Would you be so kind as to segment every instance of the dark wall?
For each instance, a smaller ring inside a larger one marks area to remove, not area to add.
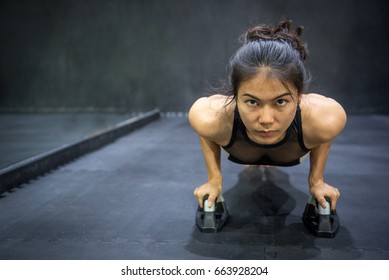
[[[238,38],[248,27],[260,23],[275,23],[283,16],[293,19],[294,23],[305,25],[305,35],[311,54],[307,64],[313,75],[312,90],[332,97],[340,101],[349,113],[389,113],[388,98],[387,44],[384,38],[385,20],[389,14],[384,1],[342,1],[238,0],[234,1],[144,0],[124,0],[34,1],[11,0],[0,3],[0,111],[52,110],[111,111],[144,111],[157,107],[164,111],[187,111],[195,99],[205,94],[209,85],[218,86],[218,81],[225,78],[225,67],[229,58],[239,45]]]

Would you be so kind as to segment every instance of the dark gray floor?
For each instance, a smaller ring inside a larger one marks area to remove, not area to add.
[[[63,145],[74,142],[101,131],[129,118],[130,114],[114,114],[84,113],[70,114],[66,113],[60,114],[0,114],[0,169],[15,163],[48,151]]]
[[[313,237],[302,225],[301,216],[308,197],[307,177],[309,165],[308,161],[297,167],[261,169],[249,168],[230,163],[223,157],[224,195],[232,218],[219,234],[201,234],[194,225],[196,202],[191,192],[207,178],[197,137],[188,125],[186,118],[163,118],[114,142],[91,154],[82,157],[16,189],[11,193],[5,193],[0,200],[0,259],[389,259],[389,193],[387,189],[389,157],[389,116],[350,116],[347,128],[334,144],[326,169],[326,178],[329,183],[339,187],[343,195],[337,206],[342,225],[335,239],[321,239]]]

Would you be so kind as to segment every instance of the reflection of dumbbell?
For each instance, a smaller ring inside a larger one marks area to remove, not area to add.
[[[318,204],[317,200],[312,197],[311,196],[305,208],[302,219],[305,226],[315,235],[319,237],[335,237],[336,234],[339,228],[339,218],[336,212],[331,210],[330,200],[326,198],[327,202],[326,208],[324,208]]]
[[[203,199],[203,208],[198,207],[196,214],[196,224],[201,232],[214,233],[220,231],[221,229],[228,219],[229,215],[225,202],[222,195],[218,197],[216,202],[210,207],[208,207],[208,194]]]

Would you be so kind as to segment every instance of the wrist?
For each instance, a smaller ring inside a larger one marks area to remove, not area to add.
[[[214,176],[209,176],[208,178],[208,182],[212,184],[213,185],[219,186],[222,185],[222,176],[220,175],[212,175]]]
[[[311,188],[316,185],[319,184],[323,183],[324,181],[325,180],[321,177],[309,177],[308,179],[309,187]]]

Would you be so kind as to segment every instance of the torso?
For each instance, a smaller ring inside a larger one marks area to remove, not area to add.
[[[346,116],[342,107],[334,100],[318,94],[303,94],[300,100],[301,118],[304,146],[311,149],[325,142],[330,141],[344,128]],[[229,144],[232,135],[234,120],[234,112],[236,105],[235,101],[229,102],[230,97],[217,94],[206,98],[202,98],[197,101],[192,108],[193,112],[193,116],[190,115],[190,120],[193,127],[199,135],[210,140],[223,147]]]
[[[222,147],[229,155],[229,160],[239,164],[254,165],[292,166],[301,163],[309,151],[309,149],[304,146],[301,122],[301,112],[300,107],[297,107],[296,113],[293,121],[288,128],[283,139],[277,143],[269,144],[260,144],[256,143],[249,138],[245,126],[240,118],[239,112],[237,108],[235,109],[233,131],[232,129],[231,138],[228,145]]]

